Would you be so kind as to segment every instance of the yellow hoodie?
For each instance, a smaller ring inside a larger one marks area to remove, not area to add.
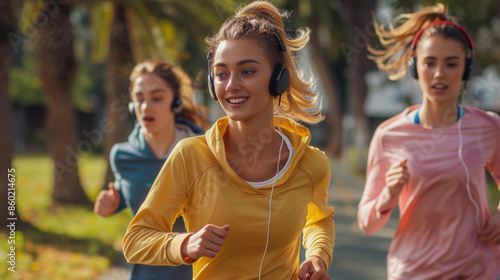
[[[184,216],[187,232],[196,232],[208,224],[220,226],[227,224],[231,226],[224,244],[215,258],[202,257],[193,264],[194,279],[257,279],[261,260],[266,243],[271,185],[260,188],[254,188],[237,175],[226,160],[223,137],[228,125],[227,117],[218,120],[205,135],[182,140],[174,149],[159,174],[145,201],[129,226],[123,241],[124,253],[129,262],[153,265],[176,265],[185,264],[181,254],[181,245],[190,233],[171,233],[172,226],[177,216]],[[276,182],[272,199],[272,216],[270,230],[269,244],[262,268],[261,279],[297,279],[301,231],[304,235],[303,242],[307,257],[314,255],[322,258],[328,268],[331,262],[335,236],[333,207],[327,206],[327,191],[331,176],[329,160],[320,150],[310,146],[310,133],[308,129],[286,118],[280,118],[281,131],[288,137],[294,148],[294,154],[289,167]]]

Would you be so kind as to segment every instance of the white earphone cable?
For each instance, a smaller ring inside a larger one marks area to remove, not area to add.
[[[272,213],[272,200],[274,187],[277,180],[277,177],[279,173],[279,167],[281,159],[281,153],[284,142],[283,136],[281,135],[280,120],[280,105],[278,105],[278,116],[277,114],[278,122],[278,129],[282,138],[281,141],[278,157],[277,167],[277,171],[274,177],[274,179],[271,191],[269,202],[269,213],[266,239],[266,243],[264,252],[260,263],[259,270],[259,275],[258,279],[260,280],[261,278],[262,267],[265,256],[266,255],[269,243],[270,232],[270,228]],[[279,98],[280,98],[281,101],[281,95]]]
[[[460,116],[458,125],[459,143],[458,155],[461,163],[464,168],[466,177],[466,187],[469,199],[470,199],[476,210],[476,221],[478,228],[481,228],[479,220],[480,213],[480,209],[478,205],[473,198],[472,195],[470,188],[470,176],[468,168],[463,158],[462,150],[463,146],[463,142],[462,131],[461,129],[463,116],[464,111],[462,111],[462,107],[458,107],[459,113],[458,111],[459,116]],[[464,97],[466,92],[465,89],[465,84],[464,86],[464,90],[462,96],[462,105],[464,102]]]

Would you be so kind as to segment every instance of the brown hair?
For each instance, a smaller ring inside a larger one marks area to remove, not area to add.
[[[174,66],[168,62],[156,60],[147,60],[136,65],[129,76],[130,82],[130,89],[132,89],[137,78],[145,74],[153,74],[166,82],[170,86],[174,93],[174,98],[180,98],[182,101],[182,110],[178,115],[205,129],[208,129],[208,123],[205,118],[206,108],[196,104],[191,80],[187,74],[179,68]]]
[[[402,79],[408,71],[409,62],[414,54],[414,50],[410,47],[415,36],[420,30],[425,28],[424,32],[421,34],[421,38],[439,36],[446,39],[453,39],[463,44],[467,56],[471,55],[469,52],[470,48],[468,39],[460,29],[448,24],[438,24],[427,27],[430,23],[437,21],[448,21],[456,23],[457,20],[448,16],[444,5],[440,3],[436,5],[426,8],[414,13],[402,14],[395,19],[394,23],[390,23],[387,30],[385,26],[374,21],[375,30],[381,45],[379,49],[373,46],[368,46],[368,50],[371,54],[367,56],[376,63],[379,69],[387,72],[389,79],[394,80]],[[400,24],[395,29],[394,24]]]
[[[294,120],[299,120],[308,123],[317,123],[325,118],[321,113],[321,105],[317,94],[310,91],[309,88],[313,82],[307,82],[302,80],[302,74],[297,71],[295,64],[295,58],[291,52],[301,50],[308,43],[310,31],[308,28],[298,28],[296,38],[288,38],[284,29],[283,19],[287,19],[290,15],[285,11],[280,11],[271,3],[264,1],[255,1],[244,7],[239,10],[234,18],[229,19],[224,22],[216,34],[205,39],[210,53],[214,54],[217,48],[222,41],[230,41],[245,38],[256,38],[268,55],[272,64],[277,65],[284,63],[290,74],[290,81],[284,97],[281,101],[281,105],[284,109],[281,114]],[[279,42],[276,36],[279,36],[286,47],[285,56],[285,62],[281,61],[283,57],[278,47]],[[274,112],[277,112],[278,106],[278,102],[276,98]],[[212,58],[209,62],[211,66],[213,62]]]

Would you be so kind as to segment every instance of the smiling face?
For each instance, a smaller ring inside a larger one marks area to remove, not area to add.
[[[171,105],[174,97],[174,93],[170,86],[161,78],[154,74],[143,74],[136,79],[131,90],[131,98],[134,105],[134,111],[137,119],[142,127],[148,132],[154,134],[165,130],[173,125],[175,116],[171,109]]]
[[[424,95],[424,102],[449,103],[456,103],[460,88],[462,76],[464,72],[466,53],[462,44],[456,40],[452,39],[445,39],[439,36],[427,37],[421,39],[416,50],[417,64],[417,69],[419,77],[419,83]]]
[[[256,39],[238,39],[230,41],[222,41],[216,49],[213,62],[214,86],[217,97],[223,109],[231,121],[242,121],[254,119],[267,118],[272,119],[273,111],[273,99],[269,92],[269,84],[273,68],[269,59],[265,51]]]

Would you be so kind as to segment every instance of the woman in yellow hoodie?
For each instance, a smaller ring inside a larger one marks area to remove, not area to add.
[[[226,20],[216,34],[206,40],[208,45],[209,83],[211,96],[219,101],[227,116],[219,119],[205,135],[182,140],[174,149],[159,174],[148,196],[129,226],[124,241],[124,252],[128,262],[152,265],[179,265],[193,263],[193,279],[329,279],[327,270],[331,263],[335,234],[332,207],[327,206],[327,192],[331,176],[329,160],[320,150],[310,146],[310,131],[295,121],[315,124],[323,119],[317,96],[308,90],[310,84],[299,77],[292,52],[300,50],[309,41],[309,28],[299,29],[297,38],[288,38],[284,31],[283,18],[288,16],[268,2],[256,1],[240,9],[234,18]],[[178,216],[183,216],[188,233],[172,232],[172,224]],[[307,259],[299,265],[299,255],[301,232]]]

